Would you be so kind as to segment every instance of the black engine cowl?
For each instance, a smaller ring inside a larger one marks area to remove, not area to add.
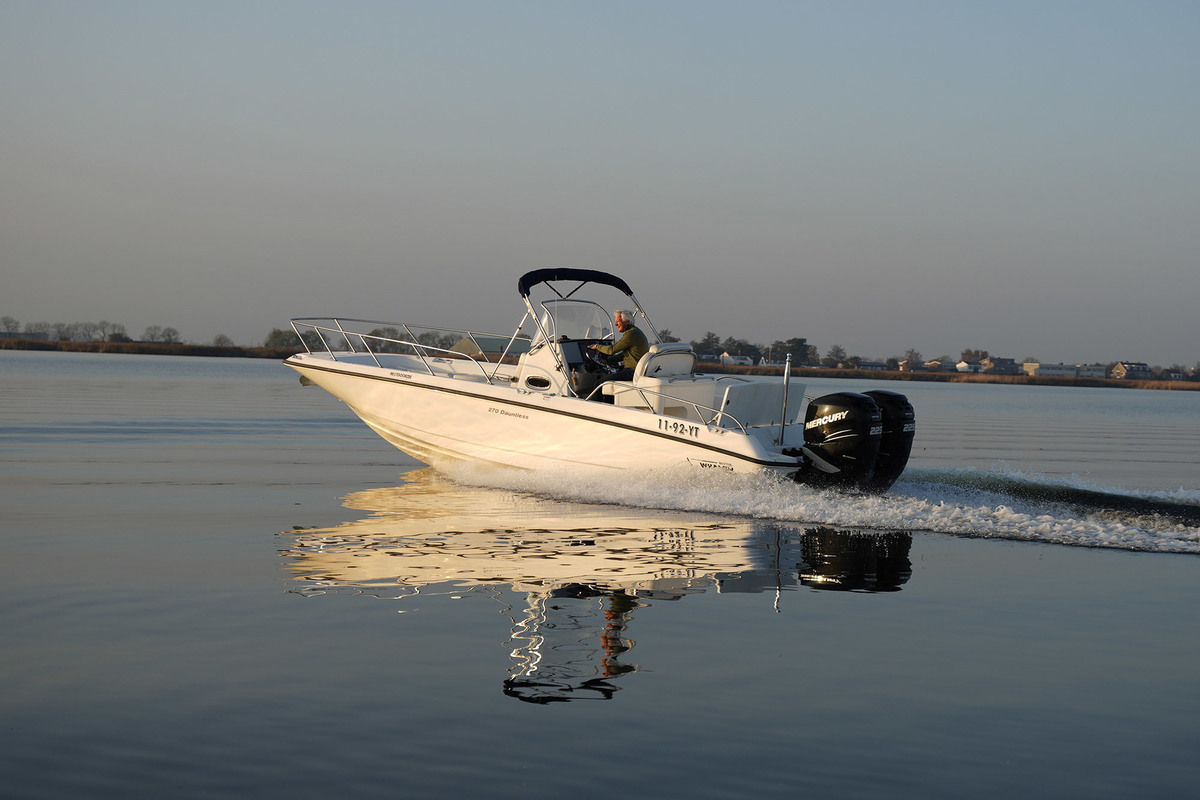
[[[872,474],[861,487],[870,491],[886,491],[902,473],[909,458],[915,434],[915,413],[912,405],[904,395],[886,390],[876,390],[865,393],[880,407],[883,427],[878,454]]]
[[[814,463],[796,477],[803,482],[849,488],[865,483],[873,474],[883,431],[882,413],[875,400],[865,394],[839,392],[820,397],[810,403],[806,411],[804,432],[805,446],[812,455],[834,468],[835,472],[827,472]]]

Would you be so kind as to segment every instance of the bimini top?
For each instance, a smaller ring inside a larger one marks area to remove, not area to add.
[[[632,291],[626,282],[620,278],[601,271],[585,269],[567,268],[563,267],[534,270],[523,275],[519,280],[518,287],[522,297],[528,297],[532,288],[539,284],[557,281],[580,281],[581,286],[585,283],[595,283],[607,285],[615,288],[627,295],[632,297]],[[574,289],[568,296],[574,293]]]

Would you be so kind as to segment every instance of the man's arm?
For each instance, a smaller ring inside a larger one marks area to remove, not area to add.
[[[624,334],[614,345],[592,345],[597,351],[606,355],[612,355],[621,353],[628,349],[634,344],[632,332],[633,328],[629,328]]]

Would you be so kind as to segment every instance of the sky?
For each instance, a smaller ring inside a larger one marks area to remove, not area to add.
[[[714,333],[762,344],[803,336],[823,354],[833,345],[870,360],[917,350],[927,358],[983,348],[995,356],[1069,363],[1129,360],[1193,366],[1200,355],[1200,2],[1128,1],[682,2],[326,2],[238,0],[72,2],[0,0],[0,313],[27,322],[115,321],[136,338],[147,325],[171,326],[197,344],[221,335],[251,346],[295,316],[336,315],[511,334],[523,312],[516,281],[527,270],[556,266],[602,269],[626,278],[655,324],[686,340]]]

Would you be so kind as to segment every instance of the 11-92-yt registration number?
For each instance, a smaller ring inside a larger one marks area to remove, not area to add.
[[[659,419],[658,424],[659,430],[668,431],[677,435],[682,436],[698,437],[701,429],[699,425],[692,425],[682,422],[663,419]]]

